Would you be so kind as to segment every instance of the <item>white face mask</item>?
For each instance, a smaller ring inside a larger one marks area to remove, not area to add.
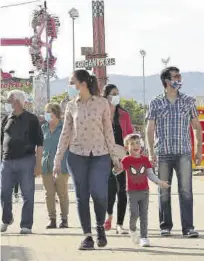
[[[120,96],[118,95],[114,96],[110,96],[112,97],[110,102],[111,102],[112,105],[117,106],[120,102]]]
[[[10,103],[6,103],[5,106],[5,110],[9,113],[13,112],[13,109],[11,104]]]

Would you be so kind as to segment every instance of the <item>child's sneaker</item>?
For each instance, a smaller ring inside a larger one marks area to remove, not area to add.
[[[138,244],[138,240],[136,231],[129,231],[130,236],[132,241],[134,244]]]
[[[123,228],[124,227],[120,225],[116,225],[116,234],[125,235],[123,234],[128,234],[128,231],[127,231]]]
[[[140,246],[143,247],[150,247],[150,242],[148,238],[141,238],[140,241]]]

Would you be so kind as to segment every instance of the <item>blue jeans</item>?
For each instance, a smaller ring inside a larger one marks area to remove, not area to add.
[[[161,180],[168,181],[170,185],[172,182],[173,170],[177,171],[176,172],[178,183],[178,189],[180,208],[181,220],[182,228],[182,232],[185,233],[190,229],[194,229],[193,222],[193,204],[192,181],[192,164],[191,155],[168,155],[164,158],[160,158],[158,164],[158,175]],[[171,230],[173,226],[172,218],[171,205],[171,188],[167,189],[169,190],[159,188],[159,207],[160,229],[167,229]]]
[[[72,176],[75,187],[76,198],[77,202],[78,213],[80,221],[84,234],[91,233],[91,224],[90,211],[89,200],[91,195],[94,205],[94,209],[96,217],[96,222],[97,226],[103,226],[105,221],[105,217],[107,208],[108,198],[108,182],[109,176],[111,169],[111,160],[109,155],[99,156],[82,156],[74,154],[70,152],[68,154],[68,168]]]
[[[12,192],[14,186],[17,182],[20,186],[24,203],[23,204],[21,221],[20,225],[21,229],[23,227],[31,229],[33,224],[33,220],[34,198],[35,183],[34,170],[36,159],[34,155],[30,156],[24,158],[11,160],[3,160],[1,164],[1,196],[2,210],[3,208],[2,215],[2,222],[5,224],[9,224],[12,220],[13,216],[12,211]]]

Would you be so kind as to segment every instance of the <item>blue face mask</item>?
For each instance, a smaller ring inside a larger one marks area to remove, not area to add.
[[[178,90],[179,89],[182,87],[182,82],[180,81],[170,81],[171,85],[171,87]]]
[[[45,112],[44,116],[46,121],[49,122],[51,121],[51,113],[49,113]]]
[[[68,94],[71,99],[79,95],[79,90],[77,89],[75,85],[70,85],[68,88]]]

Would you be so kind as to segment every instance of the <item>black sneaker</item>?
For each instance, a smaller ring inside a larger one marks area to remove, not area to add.
[[[59,228],[68,228],[68,223],[67,219],[62,219],[62,221],[59,226]]]
[[[94,242],[92,237],[91,236],[87,236],[81,243],[80,248],[79,246],[79,250],[94,250]]]
[[[97,229],[97,243],[98,247],[105,247],[107,245],[107,241],[105,233],[105,230],[103,226],[97,226],[96,231]]]
[[[47,229],[53,229],[57,228],[56,221],[56,219],[51,219],[49,223],[46,228]]]
[[[199,233],[193,229],[190,229],[184,233],[183,234],[184,237],[191,238],[198,238],[199,237]]]
[[[171,236],[171,233],[169,229],[162,229],[161,232],[161,236],[166,237]]]

